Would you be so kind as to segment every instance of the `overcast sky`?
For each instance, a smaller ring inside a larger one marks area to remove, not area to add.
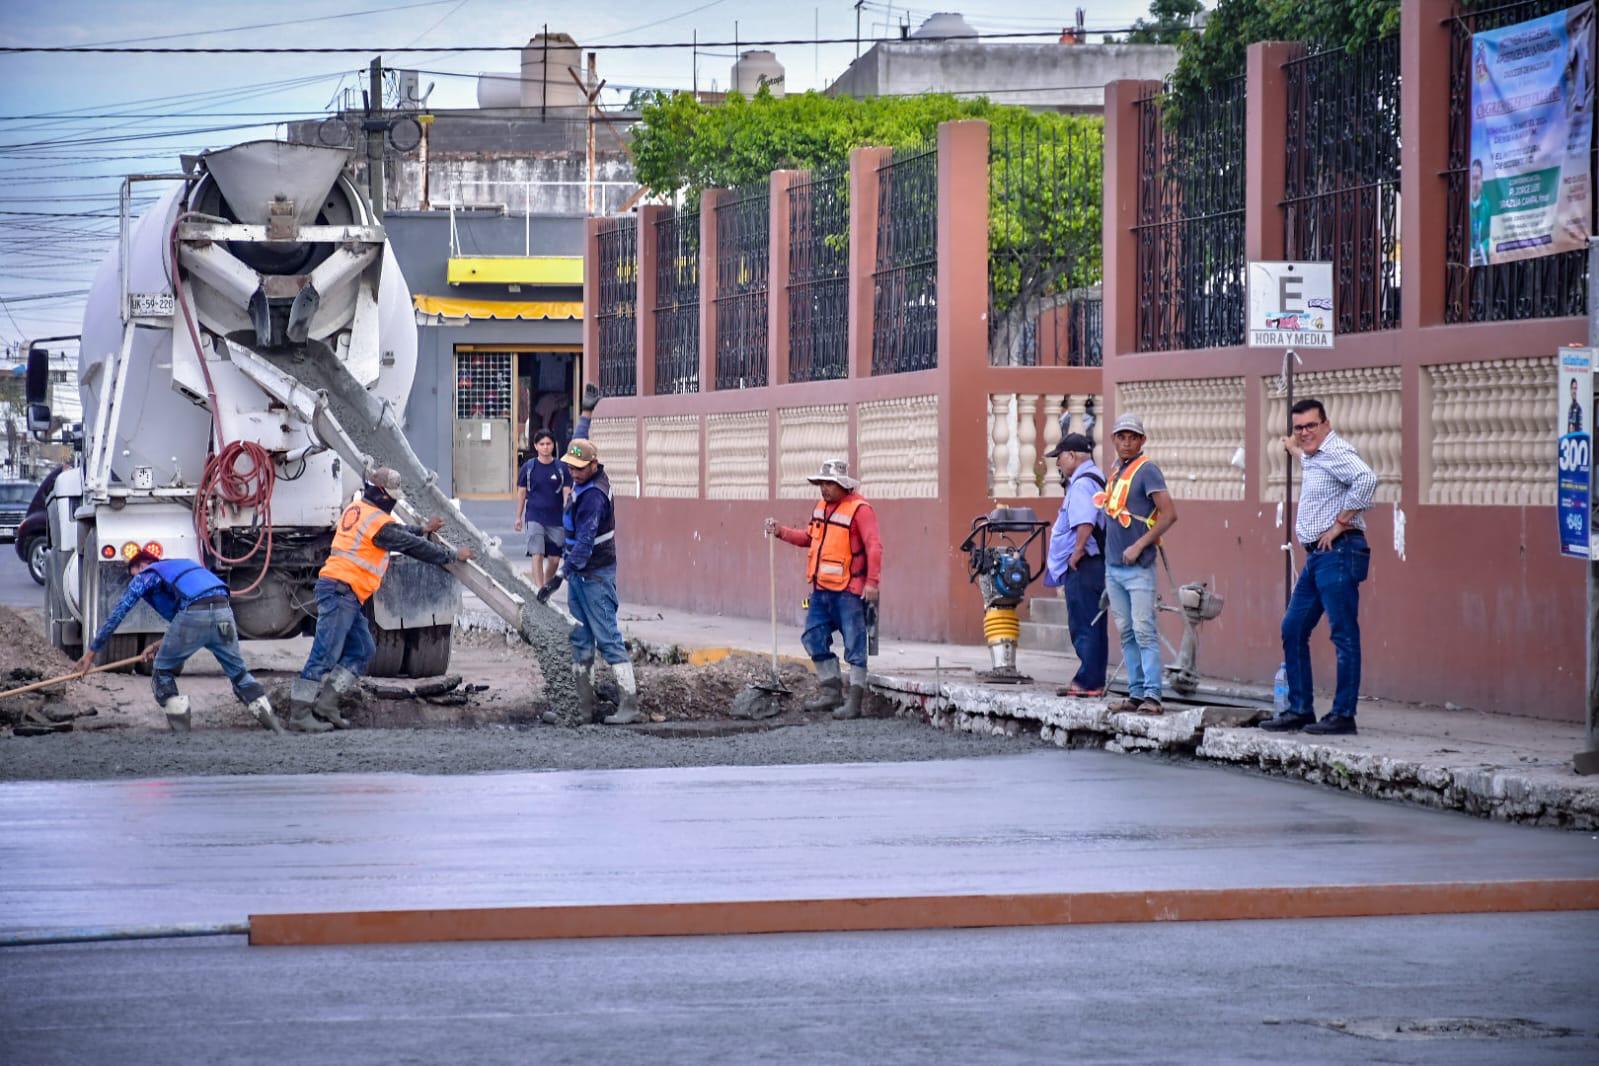
[[[441,108],[475,106],[476,73],[518,70],[515,52],[405,53],[406,46],[520,45],[545,25],[599,51],[598,72],[615,92],[605,102],[618,103],[633,86],[689,89],[694,77],[692,50],[604,51],[606,43],[701,41],[855,37],[857,14],[853,0],[779,3],[768,0],[567,0],[541,5],[509,0],[278,0],[270,5],[230,0],[200,6],[167,0],[0,0],[0,42],[9,45],[138,44],[152,47],[347,46],[371,50],[361,55],[0,55],[0,228],[0,342],[78,331],[82,297],[47,295],[84,289],[116,230],[116,193],[123,173],[174,169],[177,155],[282,132],[269,118],[308,117],[336,105],[341,89],[362,85],[367,62],[381,50],[386,65],[424,69],[419,86],[435,85],[428,104]],[[862,37],[895,36],[908,13],[912,29],[935,10],[958,9],[980,33],[1047,31],[1070,25],[1082,5],[1089,30],[1122,28],[1147,10],[1147,0],[1094,0],[1062,4],[978,0],[913,8],[874,0],[859,13]],[[853,44],[777,46],[791,92],[826,87],[855,56]],[[726,87],[733,57],[729,47],[699,57],[699,87]]]

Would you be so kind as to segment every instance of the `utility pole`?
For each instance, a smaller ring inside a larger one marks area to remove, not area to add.
[[[856,17],[855,37],[856,41],[856,59],[860,59],[861,49],[861,18],[862,8],[865,0],[857,0],[854,6]]]
[[[382,118],[383,106],[383,71],[381,57],[376,57],[369,63],[369,88],[366,120],[363,124],[367,135],[367,172],[369,197],[375,215],[380,222],[385,212],[385,183],[383,149],[385,132]]]

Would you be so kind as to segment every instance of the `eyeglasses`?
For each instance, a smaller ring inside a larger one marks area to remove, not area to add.
[[[1323,422],[1319,420],[1314,422],[1292,425],[1292,429],[1294,433],[1299,434],[1306,433],[1311,431],[1323,424]]]

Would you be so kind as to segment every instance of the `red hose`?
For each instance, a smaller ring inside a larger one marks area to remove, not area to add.
[[[195,499],[194,522],[203,565],[206,553],[223,564],[237,565],[250,560],[266,547],[258,578],[245,588],[232,590],[233,595],[247,594],[261,586],[271,562],[273,542],[271,520],[271,502],[276,479],[274,463],[265,448],[255,441],[224,441],[219,404],[212,377],[202,349],[196,323],[185,296],[179,270],[177,236],[178,226],[191,213],[179,213],[168,236],[175,299],[182,311],[205,381],[213,428],[211,447]],[[218,504],[236,509],[254,507],[260,531],[252,547],[239,557],[228,557],[213,540],[215,536],[210,517],[213,506]],[[249,460],[249,466],[241,468],[241,460]]]

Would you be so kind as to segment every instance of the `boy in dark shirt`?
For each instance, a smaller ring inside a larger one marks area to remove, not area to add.
[[[522,466],[517,478],[517,506],[514,530],[527,532],[527,554],[532,557],[531,583],[539,588],[553,577],[561,556],[565,541],[562,512],[572,484],[570,468],[555,457],[556,441],[551,431],[542,429],[534,434],[535,455]]]

